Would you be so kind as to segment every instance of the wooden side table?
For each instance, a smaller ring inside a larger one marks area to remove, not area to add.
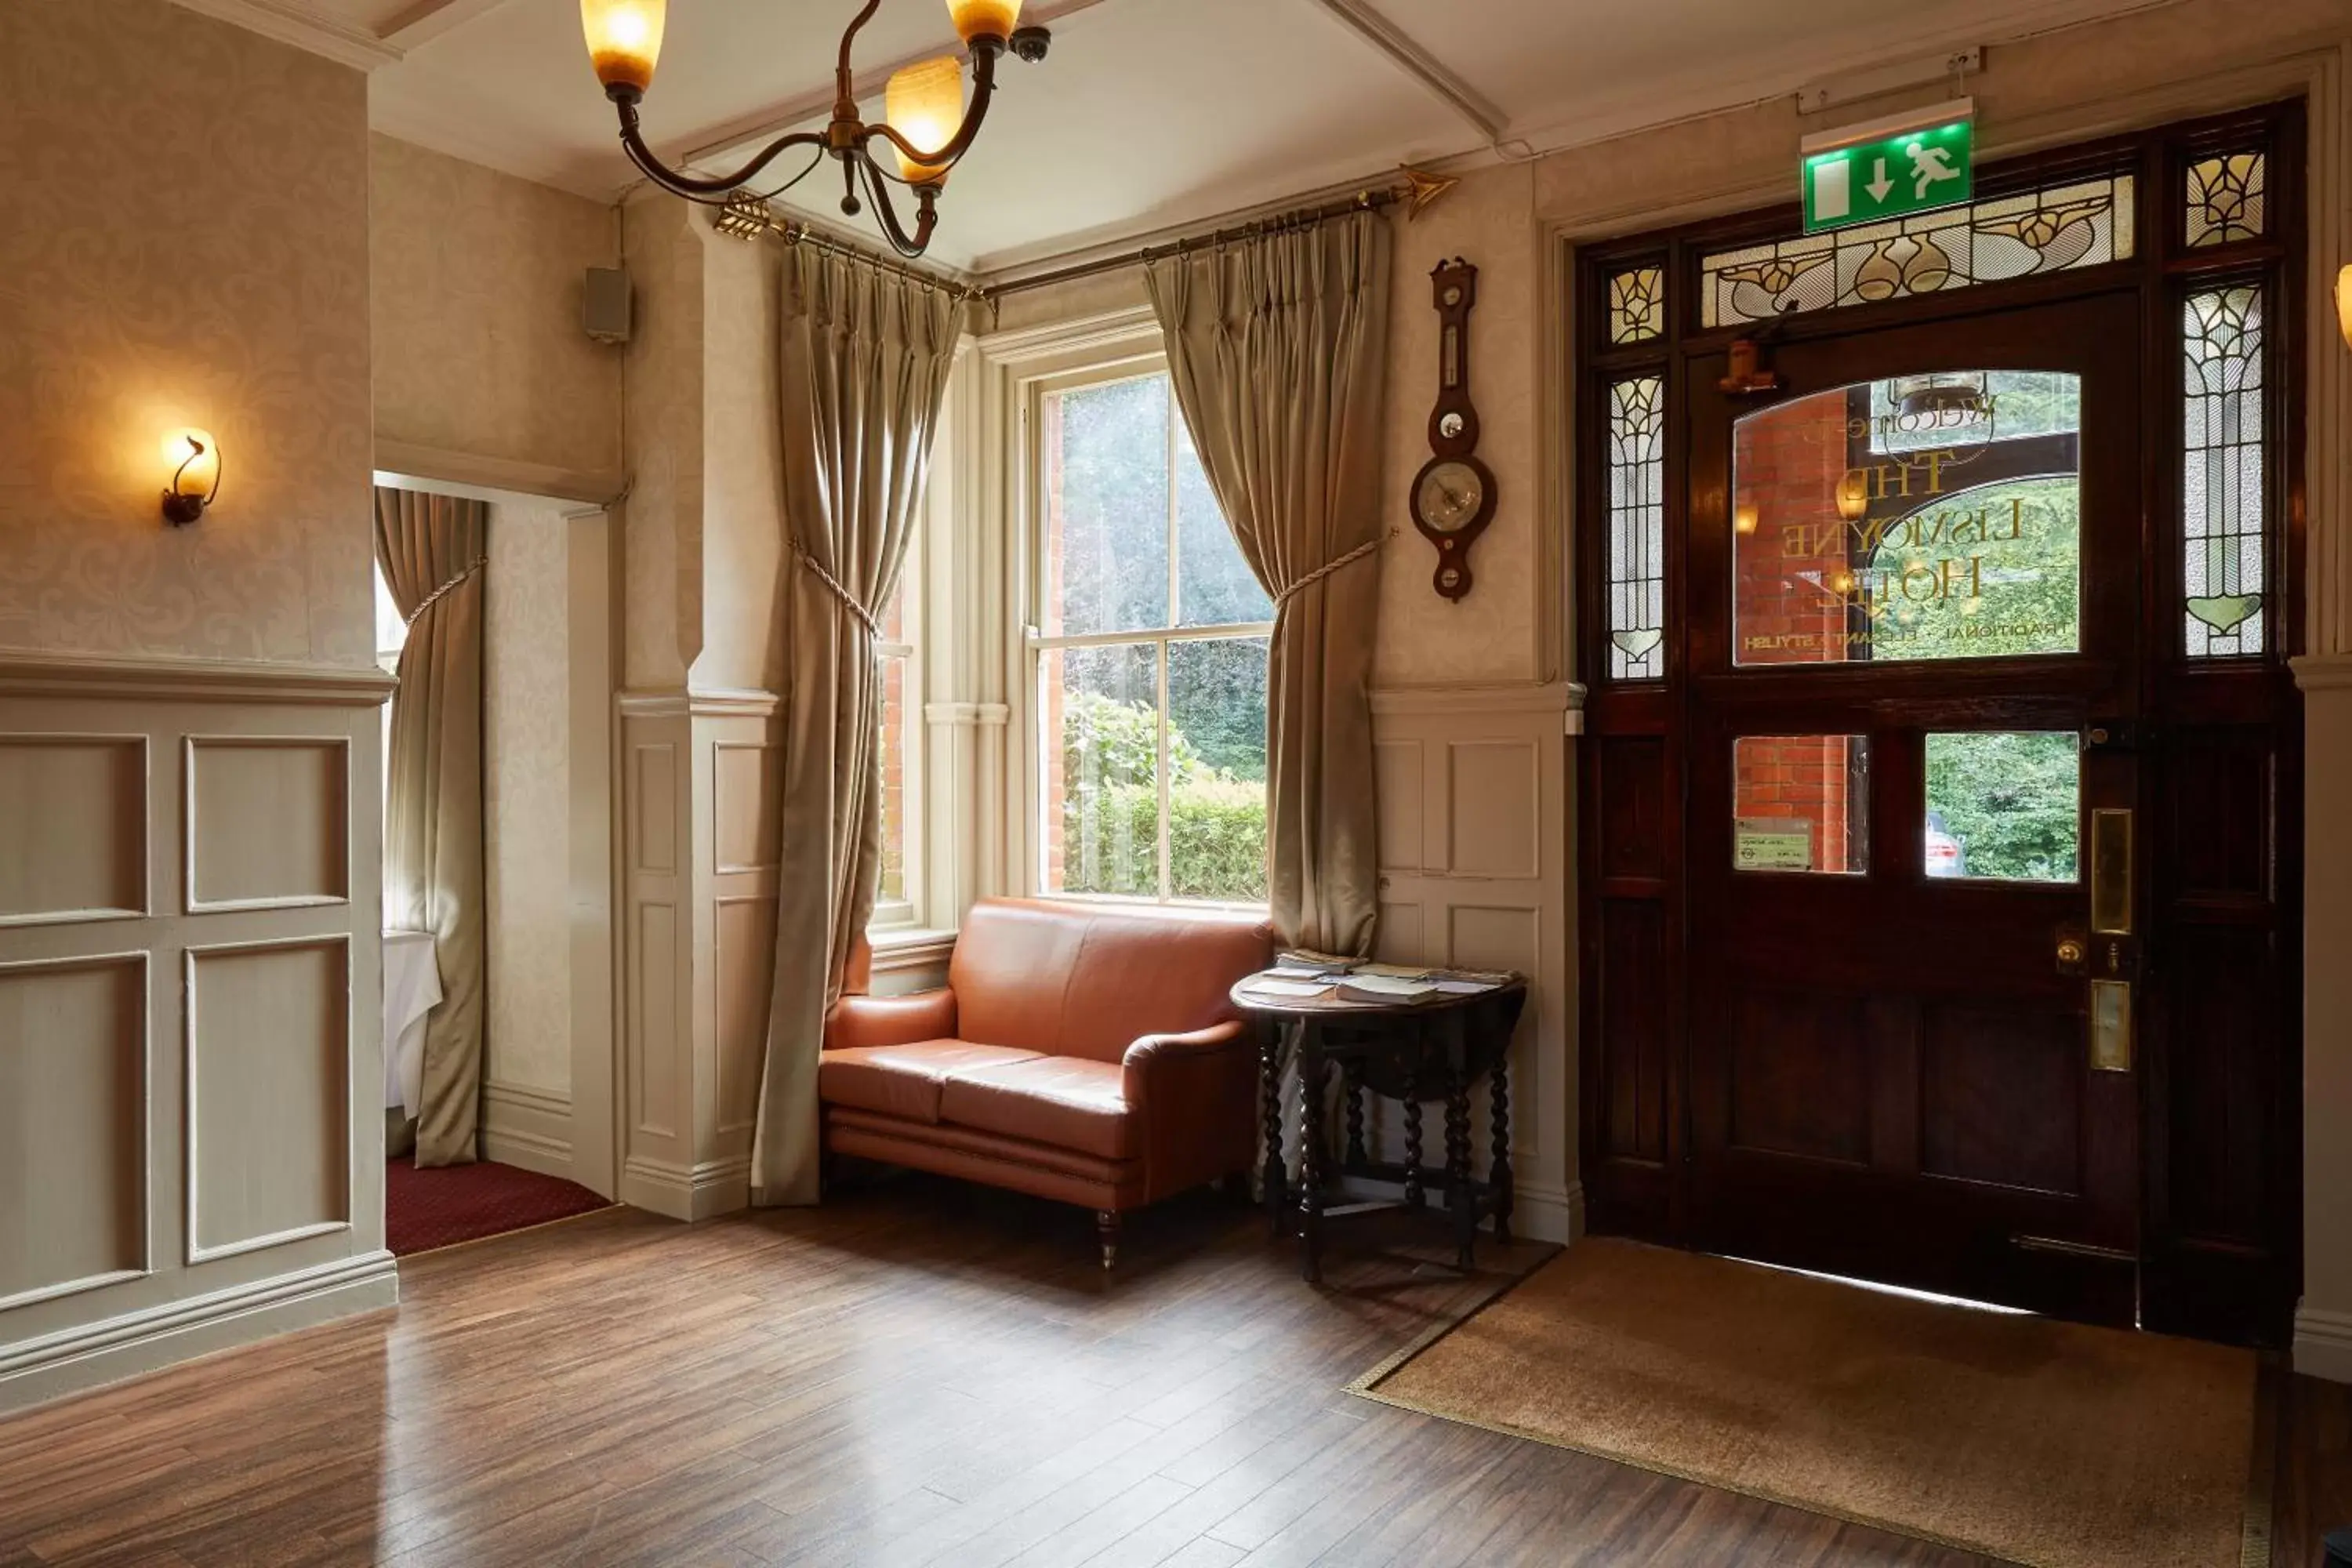
[[[1278,1237],[1294,1194],[1303,1278],[1318,1283],[1326,1189],[1337,1176],[1396,1188],[1406,1206],[1424,1207],[1432,1186],[1444,1191],[1462,1269],[1472,1268],[1477,1222],[1492,1215],[1496,1239],[1507,1240],[1513,1205],[1507,1051],[1528,993],[1518,975],[1484,993],[1443,995],[1412,1005],[1357,1002],[1330,994],[1309,999],[1253,994],[1254,976],[1234,985],[1230,998],[1259,1031],[1265,1152],[1262,1178],[1272,1232]],[[1366,1091],[1402,1102],[1406,1140],[1402,1163],[1372,1160],[1365,1145],[1362,1096]],[[1299,1170],[1294,1182],[1282,1159],[1281,1075],[1286,1058],[1298,1064],[1301,1131]],[[1472,1176],[1472,1090],[1482,1077],[1490,1082],[1491,1141],[1489,1173],[1483,1182]],[[1335,1168],[1324,1113],[1333,1068],[1342,1073],[1347,1142]],[[1444,1101],[1444,1165],[1423,1164],[1423,1102],[1434,1098]]]

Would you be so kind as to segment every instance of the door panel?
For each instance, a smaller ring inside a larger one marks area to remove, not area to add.
[[[1713,980],[1690,1016],[1692,1226],[1700,1243],[1735,1253],[2112,1320],[2133,1312],[2139,1213],[2136,1074],[2098,1070],[2092,1058],[2091,982],[2137,983],[2136,939],[2092,933],[2091,814],[2136,809],[2139,558],[2138,341],[2134,300],[2119,295],[1792,345],[1774,358],[1782,390],[1753,401],[1715,390],[1718,367],[1695,361],[1687,439],[1691,457],[1687,845],[1692,971]],[[2127,912],[2145,879],[2126,864],[2118,889]]]

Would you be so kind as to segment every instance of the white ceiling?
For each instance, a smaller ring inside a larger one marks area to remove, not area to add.
[[[1940,7],[1890,6],[1882,0],[1030,0],[1024,19],[1051,22],[1055,41],[1042,65],[1004,60],[988,126],[946,192],[933,259],[981,274],[1381,175],[1402,163],[1545,151],[1782,92],[1842,73],[2167,3],[2163,0],[1987,0]],[[278,32],[307,15],[347,53],[375,51],[371,118],[386,133],[600,199],[611,199],[633,179],[580,41],[578,0],[182,0]],[[840,33],[859,0],[673,0],[659,74],[642,109],[647,138],[667,157],[721,169],[782,129],[823,121]],[[895,65],[956,46],[942,0],[886,0],[858,39],[856,68],[878,117],[878,83]],[[786,199],[806,213],[838,223],[838,172],[825,167]]]

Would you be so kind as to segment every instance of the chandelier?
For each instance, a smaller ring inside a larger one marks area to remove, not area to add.
[[[937,223],[937,202],[950,170],[971,148],[993,94],[997,61],[1008,50],[1027,62],[1044,58],[1051,40],[1046,27],[1017,26],[1022,0],[947,0],[949,11],[971,57],[972,77],[970,104],[965,103],[961,63],[950,55],[908,65],[889,77],[885,94],[886,121],[869,124],[859,118],[850,59],[856,36],[882,3],[868,0],[848,26],[840,44],[833,118],[823,131],[793,132],[776,139],[732,174],[705,178],[681,174],[665,165],[644,142],[637,108],[651,83],[664,33],[667,0],[581,0],[583,31],[595,72],[618,112],[622,145],[635,166],[657,185],[686,199],[719,206],[763,204],[807,177],[829,153],[843,166],[842,213],[856,217],[869,203],[895,250],[910,258],[926,251]],[[796,148],[812,149],[808,164],[780,184],[761,192],[748,188],[779,158]],[[889,189],[894,184],[912,192],[918,212],[911,233],[902,221]],[[887,143],[893,168],[886,163],[879,143]]]

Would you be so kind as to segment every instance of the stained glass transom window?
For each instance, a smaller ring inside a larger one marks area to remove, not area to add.
[[[2210,157],[2190,163],[2186,174],[2186,243],[2189,248],[2208,247],[2259,238],[2264,233],[2266,156],[2257,152]]]
[[[2260,286],[2241,285],[2191,293],[2185,302],[2183,327],[2185,408],[2183,498],[2186,653],[2192,658],[2260,654],[2265,647],[2264,601],[2263,300]]]
[[[1664,515],[1664,380],[1654,374],[1616,380],[1609,388],[1608,603],[1611,672],[1613,679],[1637,680],[1663,678]]]
[[[1708,255],[1702,259],[1702,323],[1708,328],[1769,320],[1777,316],[1874,302],[2109,263],[2133,255],[2134,181],[2122,174],[1872,225]]]
[[[1649,341],[1664,335],[1665,321],[1664,268],[1655,267],[1641,267],[1612,274],[1609,283],[1609,330],[1612,345],[1622,345]]]

